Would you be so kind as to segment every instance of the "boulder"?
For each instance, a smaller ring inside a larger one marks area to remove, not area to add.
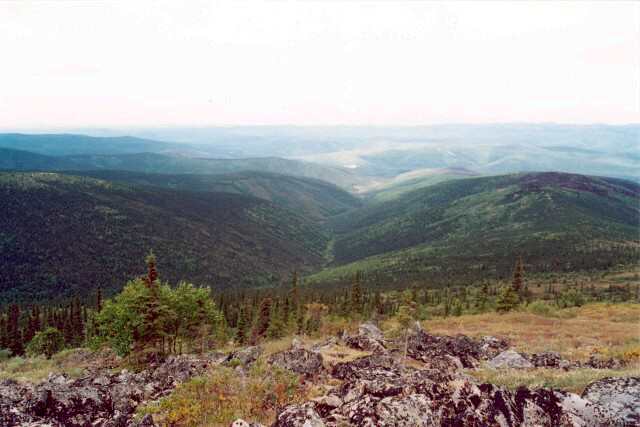
[[[259,356],[263,353],[262,347],[256,346],[251,346],[235,351],[228,355],[226,359],[222,363],[226,365],[238,364],[242,366],[248,366],[257,360]]]
[[[468,368],[476,367],[479,360],[483,358],[483,354],[480,344],[476,341],[466,336],[461,335],[455,336],[437,336],[431,335],[422,329],[418,329],[416,332],[408,337],[407,348],[407,355],[412,358],[419,360],[431,366],[435,369],[447,369],[451,368],[455,369],[456,362],[448,357],[453,357],[460,361],[463,367]]]
[[[600,359],[595,355],[591,355],[588,361],[583,363],[581,366],[596,369],[619,369],[625,366],[624,362],[618,359],[613,358],[605,359]]]
[[[509,348],[509,344],[506,339],[489,336],[482,336],[479,342],[481,354],[483,359],[491,359]]]
[[[315,376],[323,370],[323,357],[319,353],[310,351],[300,347],[272,354],[268,359],[269,364],[293,371],[294,372],[303,375],[308,378]]]
[[[315,411],[313,403],[308,403],[301,405],[290,405],[286,407],[279,413],[275,422],[271,427],[325,427],[326,425],[317,412]]]
[[[582,394],[583,398],[608,411],[615,422],[624,425],[636,426],[640,425],[640,377],[610,377],[592,382],[587,386]]]
[[[534,365],[517,352],[513,350],[506,350],[501,353],[497,356],[488,362],[488,366],[494,369],[520,369],[533,368]]]
[[[360,325],[359,326],[357,335],[352,336],[346,335],[344,339],[345,344],[351,348],[378,353],[383,353],[387,351],[383,333],[377,326],[370,322],[367,322]]]
[[[535,353],[528,355],[523,355],[534,367],[551,368],[563,368],[569,366],[569,362],[563,359],[558,352],[549,352]]]

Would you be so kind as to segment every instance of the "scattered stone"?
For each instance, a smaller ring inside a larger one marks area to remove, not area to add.
[[[501,353],[497,356],[488,362],[488,366],[494,369],[504,369],[508,368],[515,369],[521,369],[532,368],[535,366],[526,359],[519,353],[513,350],[506,350]]]
[[[609,411],[617,423],[632,426],[636,426],[640,425],[640,377],[633,377],[621,378],[610,377],[593,382],[586,387],[582,395],[583,398]]]
[[[268,363],[294,372],[303,375],[308,378],[315,376],[323,370],[323,358],[319,353],[310,351],[303,348],[292,348],[292,349],[273,354],[268,359]]]

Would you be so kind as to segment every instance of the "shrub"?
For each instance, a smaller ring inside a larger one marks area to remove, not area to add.
[[[208,425],[227,425],[235,419],[240,417],[269,422],[274,418],[277,411],[289,403],[301,402],[306,399],[306,390],[301,384],[298,376],[288,371],[267,365],[261,361],[257,361],[246,375],[239,374],[235,369],[219,366],[215,368],[206,376],[191,379],[178,387],[171,395],[157,403],[142,408],[139,413],[155,413],[154,418],[163,419],[165,424],[177,426]]]
[[[48,359],[50,359],[52,355],[63,349],[64,345],[64,335],[57,329],[49,326],[47,329],[37,332],[36,334],[26,347],[26,351],[29,356],[34,356],[43,355]]]
[[[547,317],[551,316],[554,311],[554,307],[549,304],[545,302],[540,300],[536,300],[527,306],[527,310],[533,314]]]

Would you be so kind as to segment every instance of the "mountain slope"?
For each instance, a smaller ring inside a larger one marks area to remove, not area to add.
[[[150,174],[121,171],[85,171],[77,174],[106,180],[140,185],[155,186],[178,190],[220,192],[248,195],[267,200],[314,220],[323,221],[332,216],[343,213],[360,206],[362,201],[349,193],[330,183],[314,179],[264,172],[242,172],[218,175],[188,174]]]
[[[640,185],[623,180],[556,173],[531,173],[449,181],[405,194],[392,202],[372,204],[349,215],[336,217],[333,226],[339,235],[334,244],[334,265],[359,261],[361,267],[374,271],[391,269],[397,274],[409,274],[428,271],[437,272],[444,277],[448,274],[470,276],[474,269],[498,268],[501,274],[508,272],[515,256],[522,255],[539,270],[549,269],[551,265],[570,263],[581,268],[599,267],[615,260],[615,254],[621,262],[625,256],[637,257],[640,219]],[[325,272],[325,277],[340,275]],[[341,271],[355,270],[355,265]]]
[[[157,254],[163,279],[174,282],[183,279],[220,288],[231,286],[259,286],[271,283],[294,269],[309,269],[322,263],[328,238],[315,223],[265,200],[238,194],[180,191],[116,184],[102,180],[51,173],[0,173],[0,262],[4,268],[0,279],[0,304],[12,300],[38,300],[90,294],[99,286],[108,291],[118,289],[129,279],[142,272],[144,255],[151,249]]]

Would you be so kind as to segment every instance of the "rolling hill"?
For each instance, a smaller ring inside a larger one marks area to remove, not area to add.
[[[10,301],[37,301],[92,294],[98,286],[110,292],[120,288],[129,279],[143,272],[143,257],[152,248],[158,257],[162,279],[174,282],[183,279],[218,288],[237,286],[248,287],[270,285],[295,269],[306,270],[324,263],[323,255],[329,238],[315,222],[268,201],[245,195],[228,193],[179,191],[114,183],[98,179],[52,173],[15,173],[0,173],[0,263],[4,267],[0,279],[0,305]]]
[[[362,269],[384,278],[417,277],[442,282],[448,280],[470,280],[488,274],[501,277],[509,274],[515,257],[522,254],[531,269],[542,271],[564,268],[582,269],[605,268],[612,263],[638,261],[640,237],[640,185],[624,180],[559,173],[529,173],[448,181],[404,194],[390,202],[371,204],[349,214],[336,217],[332,222],[337,235],[334,245],[334,269],[319,273],[313,280],[332,280],[352,274],[355,270]]]
[[[129,136],[107,137],[97,137],[75,134],[33,134],[11,133],[0,133],[0,147],[8,149],[14,149],[28,151],[48,156],[62,156],[84,154],[121,154],[147,152],[154,152],[158,153],[187,150],[189,146],[180,144],[157,141]]]
[[[360,199],[330,183],[314,179],[264,172],[255,172],[251,171],[217,175],[189,174],[150,174],[121,171],[106,171],[95,171],[75,172],[75,174],[92,177],[109,181],[120,182],[138,185],[155,186],[177,190],[219,192],[249,195],[272,202],[277,205],[286,208],[313,220],[323,221],[332,216],[344,213],[349,210],[359,207],[362,203]]]
[[[310,162],[273,157],[237,159],[215,159],[149,152],[117,154],[82,154],[62,156],[53,156],[12,148],[0,148],[0,169],[26,171],[76,171],[99,170],[114,170],[147,173],[168,174],[224,174],[250,171],[275,173],[316,179],[329,182],[348,190],[364,182],[364,178],[345,168],[315,164]]]

